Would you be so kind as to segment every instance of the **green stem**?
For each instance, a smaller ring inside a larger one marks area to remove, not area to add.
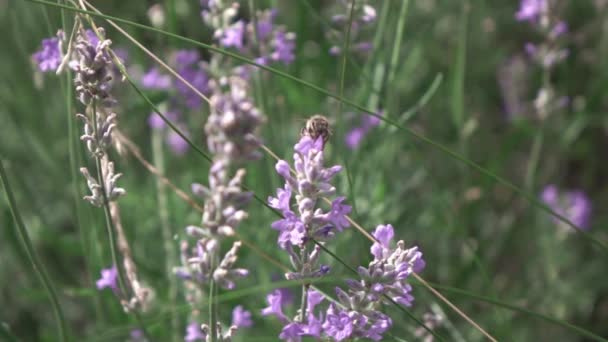
[[[96,166],[98,184],[100,185],[103,198],[103,203],[106,227],[110,245],[110,249],[112,261],[117,270],[120,293],[123,298],[124,299],[128,300],[129,295],[128,294],[123,268],[118,255],[116,251],[117,247],[114,227],[110,211],[105,185],[101,161],[101,157],[96,156],[94,157]],[[94,135],[97,136],[98,127],[97,126],[97,114],[96,101],[94,98],[91,105],[92,109],[92,118],[94,131]]]
[[[88,286],[92,288],[95,280],[91,271],[93,265],[89,256],[87,244],[87,232],[82,223],[84,222],[80,205],[81,197],[79,189],[78,175],[77,170],[78,170],[75,146],[78,139],[74,123],[73,106],[73,90],[70,84],[72,81],[72,74],[70,69],[66,67],[65,77],[61,84],[65,94],[66,109],[66,113],[68,128],[68,147],[70,171],[74,204],[74,209],[76,212],[76,225],[78,229],[83,258],[85,265],[85,270],[88,280]],[[96,293],[93,299],[96,317],[95,322],[101,321],[103,316],[101,308],[101,302],[99,293]],[[67,33],[67,20],[65,15],[65,11],[61,11],[61,18],[63,31]]]
[[[163,239],[163,244],[165,255],[165,264],[166,274],[169,285],[168,293],[169,299],[169,305],[171,313],[171,327],[172,337],[174,341],[180,340],[179,327],[179,318],[176,311],[177,303],[177,279],[173,274],[172,269],[177,259],[177,254],[173,240],[169,221],[168,200],[166,189],[160,178],[156,178],[156,183],[157,191],[158,211]],[[162,132],[154,129],[152,136],[153,162],[161,174],[165,174],[165,164],[162,141]]]
[[[69,340],[67,333],[67,325],[64,316],[57,294],[50,278],[44,266],[40,261],[31,242],[26,228],[19,211],[1,159],[0,160],[0,176],[16,227],[16,231],[27,256],[28,260],[37,276],[42,283],[49,297],[57,325],[59,340],[64,342]]]
[[[208,302],[209,318],[210,319],[209,328],[210,338],[211,342],[216,342],[218,337],[216,328],[217,324],[216,298],[216,291],[217,293],[216,284],[211,274],[209,282],[209,290],[208,294],[209,298]],[[216,257],[215,255],[210,258],[212,258],[210,268],[212,270],[214,270],[216,266]]]

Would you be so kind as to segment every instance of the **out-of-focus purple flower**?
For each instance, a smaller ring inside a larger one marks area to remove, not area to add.
[[[546,0],[521,0],[520,7],[515,16],[517,20],[522,21],[536,21],[543,13],[547,11],[548,4]]]
[[[276,32],[274,41],[272,43],[274,50],[271,55],[272,60],[281,62],[285,64],[291,64],[295,59],[294,51],[295,49],[295,33],[279,31]]]
[[[373,49],[373,45],[365,34],[367,29],[371,27],[375,22],[377,18],[376,9],[363,1],[354,3],[353,14],[353,18],[350,29],[350,38],[352,42],[350,46],[350,50],[361,55],[365,55]],[[346,38],[344,32],[348,31],[346,26],[349,24],[348,15],[351,11],[351,1],[337,1],[335,9],[339,12],[331,16],[332,29],[326,32],[328,38],[333,44],[329,51],[330,55],[337,56],[342,53],[341,44]]]
[[[367,130],[361,127],[355,127],[346,134],[345,141],[347,147],[352,150],[356,149],[359,145],[367,133]]]
[[[233,75],[210,81],[211,94],[210,99],[211,112],[204,127],[207,134],[207,144],[210,151],[217,155],[218,159],[223,159],[227,162],[238,164],[257,159],[262,156],[259,150],[261,141],[257,134],[260,126],[266,119],[262,112],[255,106],[250,94],[250,86],[248,81],[239,76]]]
[[[590,199],[583,191],[577,190],[561,192],[556,185],[550,184],[544,188],[541,194],[541,198],[552,210],[565,217],[581,229],[588,229],[591,217],[592,207]],[[559,219],[553,218],[554,222],[559,223]]]
[[[202,330],[200,324],[196,322],[192,322],[187,326],[186,331],[186,335],[184,338],[185,342],[205,341],[206,339],[206,335]]]
[[[196,63],[200,60],[200,56],[197,50],[179,50],[175,52],[174,57],[176,65],[177,65],[181,67],[190,66]]]
[[[263,40],[267,39],[271,35],[274,28],[274,20],[278,12],[276,9],[272,9],[269,11],[265,12],[261,15],[258,15],[257,26],[257,32],[259,40]]]
[[[221,45],[225,47],[233,47],[239,49],[239,50],[243,48],[245,29],[245,22],[240,20],[233,24],[222,32],[222,36],[219,39]]]
[[[363,114],[360,125],[355,127],[348,132],[345,137],[345,143],[348,148],[352,150],[356,149],[360,144],[365,136],[375,127],[379,125],[382,119],[372,115]],[[377,115],[383,115],[383,111],[379,111]]]
[[[147,89],[166,90],[170,88],[172,81],[170,76],[168,75],[161,74],[157,67],[153,67],[147,72],[143,76],[141,80],[142,86]]]
[[[247,328],[253,326],[253,322],[251,318],[251,312],[248,311],[244,309],[242,305],[239,305],[234,308],[232,312],[232,324],[230,324],[236,326],[239,328]]]
[[[568,26],[566,22],[562,21],[560,21],[555,25],[551,31],[550,35],[554,37],[557,37],[567,32],[568,30]]]
[[[227,48],[236,48],[242,54],[248,56],[260,64],[265,65],[272,61],[290,64],[295,60],[295,33],[287,32],[284,26],[274,24],[277,13],[277,9],[273,9],[255,12],[255,20],[246,21],[242,19],[232,22],[237,17],[238,3],[229,4],[229,2],[223,3],[209,2],[204,4],[202,14],[204,21],[214,29],[214,38],[218,40],[220,45]]]
[[[145,337],[144,332],[140,329],[134,329],[130,331],[130,340],[133,342],[140,342],[145,341]]]
[[[526,52],[529,56],[534,57],[536,54],[538,49],[536,45],[532,43],[529,42],[525,44],[524,48]]]
[[[97,289],[101,290],[105,288],[109,288],[116,292],[118,289],[118,285],[117,281],[118,273],[116,266],[111,267],[106,269],[102,269],[100,273],[101,273],[101,278],[96,281],[96,285]]]
[[[165,123],[163,119],[156,113],[154,112],[149,115],[148,120],[148,124],[151,128],[156,129],[160,129],[164,128],[166,124]]]
[[[177,155],[181,155],[185,154],[188,150],[189,149],[189,145],[187,141],[185,140],[178,134],[174,131],[172,130],[168,132],[166,140],[168,145],[173,152]],[[183,132],[183,128],[181,131]]]
[[[63,57],[61,50],[61,40],[63,36],[63,31],[60,30],[56,37],[47,38],[42,40],[41,49],[32,55],[33,60],[37,63],[39,70],[43,72],[55,72],[61,63]]]
[[[195,63],[191,66],[180,67],[177,71],[179,75],[183,78],[202,94],[208,94],[209,90],[208,85],[209,79],[205,70],[201,68]],[[177,80],[175,86],[178,92],[183,96],[186,106],[191,109],[199,109],[203,100],[200,95],[193,90],[186,84],[180,80]]]
[[[87,37],[89,41],[92,45],[97,45],[99,42],[99,38],[92,29],[87,29],[85,32]]]

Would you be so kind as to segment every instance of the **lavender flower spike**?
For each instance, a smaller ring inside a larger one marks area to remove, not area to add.
[[[124,189],[116,186],[116,180],[123,174],[114,174],[114,166],[112,162],[102,162],[105,192],[106,192],[105,197],[102,190],[102,186],[98,184],[97,180],[90,175],[87,168],[81,168],[80,170],[87,180],[87,184],[91,192],[91,196],[85,196],[84,199],[88,201],[93,205],[97,207],[100,207],[104,205],[104,197],[109,201],[114,201],[120,196],[126,193]]]
[[[101,104],[107,106],[113,105],[115,101],[110,94],[112,75],[112,62],[107,50],[111,44],[111,41],[106,39],[93,43],[88,34],[82,32],[78,34],[75,49],[77,55],[77,59],[70,61],[69,65],[76,75],[74,81],[76,87],[76,91],[81,102],[86,105],[90,104],[94,98]],[[105,36],[105,32],[102,28],[98,28],[98,31],[102,37]]]

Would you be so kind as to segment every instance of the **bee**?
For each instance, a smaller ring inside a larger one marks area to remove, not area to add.
[[[329,120],[322,115],[316,114],[307,120],[305,127],[301,128],[300,135],[303,136],[308,136],[315,140],[319,137],[321,137],[324,145],[329,139],[332,133],[330,127]]]

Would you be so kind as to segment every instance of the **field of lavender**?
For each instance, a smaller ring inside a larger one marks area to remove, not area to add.
[[[607,92],[608,88],[608,0],[441,1],[437,0],[168,0],[164,1],[0,0],[0,25],[5,43],[0,55],[0,295],[0,341],[30,341],[608,341],[608,215],[602,211],[608,200],[606,149],[608,142]]]

